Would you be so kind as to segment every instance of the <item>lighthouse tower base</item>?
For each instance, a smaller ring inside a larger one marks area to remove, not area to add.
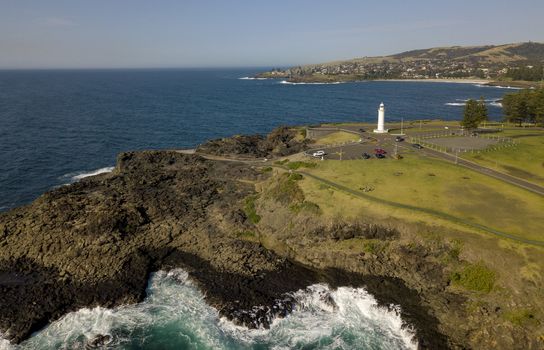
[[[383,130],[378,129],[374,129],[373,132],[376,133],[382,134],[387,133],[388,133],[388,129],[381,129]]]

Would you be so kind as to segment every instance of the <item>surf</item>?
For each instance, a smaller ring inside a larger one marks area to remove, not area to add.
[[[296,299],[296,307],[287,317],[274,319],[269,329],[250,329],[236,325],[220,315],[216,309],[206,303],[205,296],[190,279],[188,273],[180,268],[167,272],[162,270],[151,275],[147,291],[148,296],[141,304],[125,305],[110,309],[99,307],[82,309],[64,316],[19,345],[1,345],[1,350],[14,350],[52,348],[94,348],[96,344],[109,348],[121,349],[155,347],[178,349],[190,348],[203,349],[235,349],[262,348],[283,349],[305,346],[320,349],[342,348],[359,349],[377,348],[384,349],[417,349],[413,330],[402,321],[399,307],[394,305],[387,307],[379,306],[375,298],[362,288],[340,287],[335,290],[324,284],[315,284],[291,294]]]

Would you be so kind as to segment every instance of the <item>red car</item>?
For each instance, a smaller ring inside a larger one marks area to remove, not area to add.
[[[384,149],[380,148],[377,148],[373,151],[375,151],[375,154],[381,154],[383,155],[387,153]]]

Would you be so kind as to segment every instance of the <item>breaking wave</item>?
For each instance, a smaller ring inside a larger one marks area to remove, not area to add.
[[[0,345],[5,350],[56,348],[68,349],[102,347],[120,349],[146,348],[179,349],[193,348],[200,349],[231,349],[264,348],[279,349],[302,348],[325,349],[417,349],[412,330],[403,325],[398,307],[380,307],[374,298],[362,288],[343,287],[332,289],[323,284],[317,284],[293,293],[298,305],[290,315],[282,319],[275,319],[269,329],[249,329],[236,325],[219,315],[218,311],[206,303],[203,295],[191,281],[185,271],[178,269],[168,272],[160,271],[152,275],[148,288],[148,296],[145,302],[108,309],[99,307],[71,312],[19,345]]]
[[[102,168],[90,171],[84,171],[73,173],[66,174],[61,177],[63,179],[69,179],[71,183],[82,179],[88,177],[105,173],[111,172],[113,171],[115,167],[105,167],[103,168]]]
[[[497,88],[500,89],[508,89],[519,90],[524,89],[519,87],[505,86],[497,86],[482,84],[474,84],[474,86],[479,87]]]
[[[502,106],[501,99],[484,99],[485,103],[490,106],[498,107],[502,108]],[[455,102],[450,102],[444,104],[447,106],[465,106],[466,102],[470,99],[456,99]]]
[[[284,80],[283,80],[279,82],[279,84],[296,85],[332,85],[345,83],[343,82],[338,81],[334,82],[291,82]]]
[[[269,78],[252,77],[242,77],[237,79],[241,80],[268,80]]]

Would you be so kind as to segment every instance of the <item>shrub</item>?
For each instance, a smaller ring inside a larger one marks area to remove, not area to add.
[[[274,169],[271,167],[265,167],[261,169],[261,172],[265,173],[268,172],[270,172]]]
[[[377,252],[379,248],[379,243],[376,242],[371,240],[369,240],[363,242],[363,251],[367,253],[371,253],[372,254]]]
[[[477,264],[472,264],[468,265],[461,270],[453,273],[451,276],[451,280],[452,284],[457,285],[469,290],[477,291],[487,293],[493,289],[496,278],[495,273],[481,263]]]
[[[247,239],[252,240],[256,238],[256,233],[253,231],[249,231],[249,230],[247,231],[240,231],[236,232],[236,237],[244,239]]]
[[[301,203],[296,203],[289,206],[289,209],[293,212],[297,214],[303,211],[315,214],[320,214],[321,212],[319,205],[310,201],[304,201]]]
[[[290,174],[285,173],[272,180],[276,180],[271,188],[267,192],[267,196],[285,205],[288,205],[294,203],[299,203],[303,202],[305,197],[303,191],[299,187],[296,181],[290,179]]]
[[[289,175],[289,180],[298,181],[303,179],[303,176],[301,174],[295,173],[293,173]]]
[[[257,224],[261,219],[261,217],[257,214],[255,205],[255,201],[257,198],[257,196],[247,196],[245,200],[243,210],[246,215],[248,218],[253,224]]]
[[[514,310],[507,312],[504,313],[503,317],[507,320],[516,325],[521,326],[530,322],[535,322],[537,321],[532,311],[527,309],[520,309],[518,310]]]
[[[289,162],[289,159],[285,159],[281,161],[275,161],[274,163],[278,165],[283,165]]]

